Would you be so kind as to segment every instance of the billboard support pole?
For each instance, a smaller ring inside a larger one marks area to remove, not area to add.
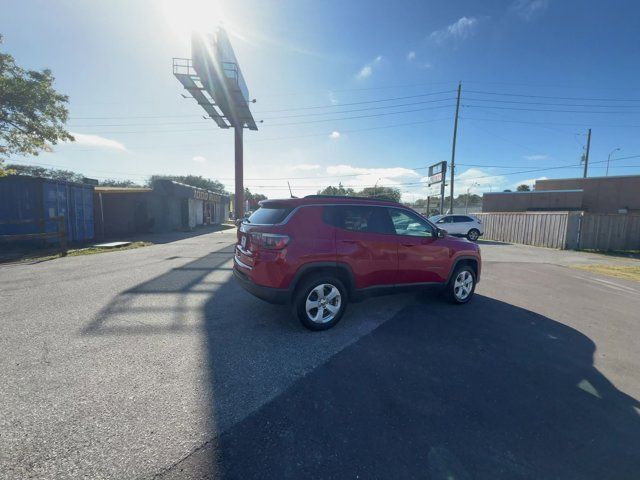
[[[445,191],[446,167],[446,163],[447,162],[443,163],[443,179],[441,183],[441,195],[440,206],[440,210],[439,214],[444,214]]]
[[[234,126],[235,136],[234,134],[235,142],[235,193],[234,202],[235,218],[238,219],[244,217],[244,196],[243,173],[243,125],[242,124]]]

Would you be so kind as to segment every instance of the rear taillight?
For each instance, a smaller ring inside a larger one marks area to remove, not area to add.
[[[289,236],[280,234],[264,233],[250,233],[250,242],[252,249],[257,248],[269,249],[276,250],[282,249],[287,246],[290,240]]]

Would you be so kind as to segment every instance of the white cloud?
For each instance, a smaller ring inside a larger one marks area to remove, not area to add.
[[[293,170],[308,171],[318,170],[322,167],[321,166],[317,164],[298,164],[290,167],[292,171]]]
[[[505,176],[501,175],[492,175],[491,172],[486,171],[476,168],[469,168],[455,177],[455,196],[465,193],[470,188],[470,192],[478,194],[480,193],[492,191],[500,191],[506,188],[507,180]]]
[[[372,65],[365,65],[361,69],[356,76],[356,78],[361,79],[369,77],[372,74],[373,70],[371,66]]]
[[[396,178],[407,177],[414,177],[419,176],[415,170],[402,167],[382,168],[372,168],[354,167],[350,165],[343,165],[328,166],[326,170],[327,174],[336,176],[345,175],[361,175],[363,176],[368,175],[380,177]]]
[[[192,160],[195,162],[202,163],[206,162],[206,158],[205,157],[200,155],[197,155],[192,158]]]
[[[75,142],[67,142],[76,145],[80,145],[96,147],[100,148],[113,149],[123,151],[127,151],[127,148],[121,143],[115,140],[109,139],[98,135],[84,134],[70,132],[73,137],[75,138]]]
[[[382,55],[378,55],[375,59],[368,63],[364,65],[356,75],[356,79],[363,79],[369,77],[373,74],[374,68],[380,65],[383,59]]]
[[[415,60],[416,56],[416,52],[415,51],[411,51],[407,54],[406,58],[408,61],[412,61]]]
[[[328,98],[331,105],[337,105],[339,102],[333,91],[329,91],[328,94]]]
[[[330,139],[339,139],[341,136],[340,132],[336,131],[332,131],[330,135],[329,136]]]
[[[526,155],[522,158],[524,158],[527,160],[534,161],[538,161],[545,160],[549,158],[549,156],[545,154],[534,154],[532,155]]]
[[[480,20],[476,17],[469,17],[463,16],[453,23],[443,28],[432,32],[429,38],[437,44],[442,44],[448,41],[464,40],[474,34]]]
[[[516,0],[510,5],[509,10],[519,16],[524,20],[529,21],[543,13],[548,8],[549,0]]]

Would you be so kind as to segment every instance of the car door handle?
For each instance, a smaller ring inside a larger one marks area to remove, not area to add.
[[[359,244],[360,242],[356,240],[342,240],[342,243],[353,244]]]
[[[412,243],[401,243],[401,245],[407,247],[412,247],[417,246],[420,244]]]

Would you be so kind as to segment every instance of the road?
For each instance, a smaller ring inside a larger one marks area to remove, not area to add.
[[[37,264],[0,266],[0,357],[3,381],[0,390],[0,478],[459,478],[637,478],[640,466],[640,348],[640,284],[568,268],[573,263],[618,262],[607,257],[487,242],[483,244],[484,274],[473,301],[463,307],[444,304],[436,294],[420,292],[375,298],[351,305],[340,324],[328,332],[309,333],[290,317],[288,307],[268,305],[242,291],[231,278],[233,231],[212,232],[136,250],[60,259]]]

